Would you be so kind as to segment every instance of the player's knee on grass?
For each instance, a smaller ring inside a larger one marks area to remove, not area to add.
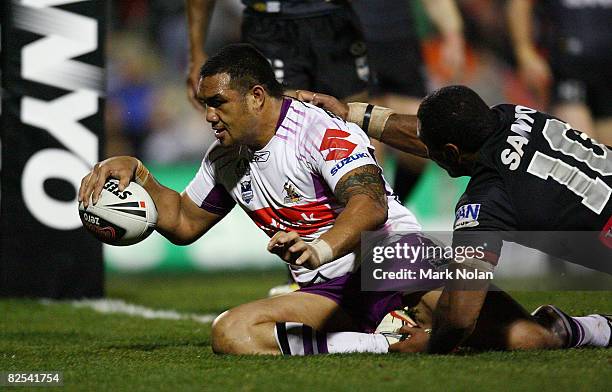
[[[512,350],[524,350],[547,349],[551,349],[562,348],[563,342],[548,329],[534,321],[528,320],[518,320],[508,327],[507,342],[507,349]]]
[[[213,321],[211,335],[211,343],[213,352],[217,354],[277,354],[278,350],[274,341],[274,322],[269,322],[258,314],[256,310],[251,309],[249,310],[238,307],[224,312]]]
[[[219,354],[245,354],[253,351],[252,342],[250,338],[249,328],[252,324],[252,320],[247,316],[243,315],[242,312],[231,309],[220,314],[213,322],[211,335],[213,352]]]
[[[217,354],[229,354],[232,350],[232,334],[236,331],[232,328],[234,323],[233,317],[229,313],[229,309],[218,316],[213,320],[211,335],[211,343],[213,352]]]

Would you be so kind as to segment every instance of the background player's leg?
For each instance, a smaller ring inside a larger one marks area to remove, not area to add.
[[[353,332],[333,332],[337,331],[355,331],[357,327],[352,318],[343,311],[337,303],[321,295],[299,292],[294,292],[241,305],[222,314],[213,322],[212,337],[213,351],[217,353],[240,354],[281,354],[302,355],[306,354],[344,352],[386,352],[388,345],[384,335]]]

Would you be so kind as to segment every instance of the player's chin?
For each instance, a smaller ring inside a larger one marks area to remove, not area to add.
[[[223,137],[219,138],[218,139],[219,143],[224,147],[228,147],[234,145],[235,143],[235,141],[228,135],[224,135]]]

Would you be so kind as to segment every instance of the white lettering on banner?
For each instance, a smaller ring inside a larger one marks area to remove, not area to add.
[[[60,178],[66,180],[78,189],[82,175],[89,169],[83,161],[67,150],[50,148],[41,150],[33,155],[25,165],[22,177],[22,191],[25,204],[34,217],[42,223],[55,229],[62,230],[71,230],[77,228],[81,225],[76,204],[76,200],[62,201],[50,197],[44,190],[44,181],[53,178]]]
[[[50,101],[24,96],[21,105],[21,121],[25,124],[46,130],[64,146],[66,150],[51,148],[38,151],[26,163],[22,177],[22,192],[25,204],[34,217],[47,226],[61,230],[77,229],[81,224],[76,207],[76,199],[69,201],[56,200],[44,191],[44,181],[53,178],[62,179],[74,186],[76,195],[82,177],[98,159],[99,140],[97,135],[82,125],[79,121],[98,113],[98,98],[103,95],[104,75],[102,68],[71,59],[98,50],[98,23],[95,19],[53,7],[59,5],[80,2],[84,0],[13,0],[13,7],[15,27],[44,36],[24,46],[21,52],[22,65],[21,74],[23,79],[67,90],[67,94]]]

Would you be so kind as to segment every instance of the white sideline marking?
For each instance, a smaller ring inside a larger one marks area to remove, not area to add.
[[[127,303],[123,300],[115,299],[78,300],[70,301],[58,301],[46,299],[40,302],[46,305],[67,303],[77,308],[89,308],[100,313],[116,313],[149,319],[186,320],[192,320],[203,324],[211,323],[218,316],[215,314],[203,314],[181,313],[174,310],[158,310],[149,308],[139,305]]]

